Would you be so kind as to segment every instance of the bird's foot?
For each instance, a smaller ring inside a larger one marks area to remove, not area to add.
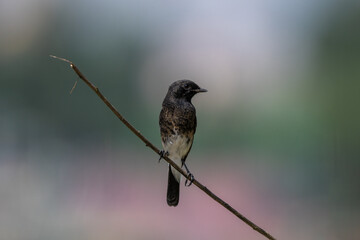
[[[188,177],[185,182],[185,186],[188,187],[192,185],[190,184],[192,184],[194,180],[194,176],[189,170],[186,164],[184,163],[186,162],[183,162],[183,166],[184,166],[187,172],[188,176]]]
[[[194,175],[189,172],[188,173],[188,178],[190,179],[186,179],[185,184],[186,187],[192,186],[190,185],[193,183],[194,179]]]
[[[159,153],[160,157],[158,161],[159,163],[163,157],[168,155],[168,152],[164,150],[161,150]]]

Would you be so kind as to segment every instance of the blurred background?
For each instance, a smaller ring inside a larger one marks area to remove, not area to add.
[[[358,1],[313,0],[295,1],[276,0],[234,1],[123,1],[0,0],[0,239],[10,240],[73,239],[260,239],[265,238],[237,219],[195,187],[186,188],[182,186],[179,207],[171,208],[166,205],[167,164],[163,161],[157,164],[158,157],[127,129],[86,85],[79,81],[74,93],[68,94],[77,78],[66,63],[50,58],[50,54],[69,59],[91,80],[123,115],[151,141],[160,148],[158,117],[169,84],[178,79],[191,79],[209,92],[197,95],[193,100],[198,116],[198,127],[188,165],[197,179],[247,217],[279,239],[360,239],[360,233],[360,80],[360,5]]]

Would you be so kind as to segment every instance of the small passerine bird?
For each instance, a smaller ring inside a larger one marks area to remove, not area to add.
[[[194,95],[201,92],[207,92],[207,90],[200,88],[195,82],[188,80],[178,80],[170,85],[166,96],[162,104],[162,109],[160,113],[159,120],[161,139],[163,148],[162,155],[165,155],[175,162],[180,167],[185,166],[186,170],[190,177],[194,178],[186,166],[185,161],[192,146],[197,125],[196,112],[191,100]],[[168,176],[167,199],[167,204],[170,206],[177,206],[179,201],[179,187],[181,175],[178,171],[169,165]]]

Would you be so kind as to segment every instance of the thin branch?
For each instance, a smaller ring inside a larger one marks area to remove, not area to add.
[[[70,91],[70,96],[74,90],[75,89],[77,85],[77,81],[76,80],[71,90]]]
[[[81,79],[95,92],[108,107],[123,123],[127,127],[138,137],[144,142],[146,146],[150,148],[160,156],[161,154],[160,150],[156,147],[148,140],[134,127],[127,121],[105,97],[96,86],[91,83],[80,71],[72,62],[66,59],[50,55],[50,57],[64,61],[70,64],[70,66],[75,72],[78,76]],[[244,222],[258,232],[267,238],[273,240],[275,240],[275,238],[251,221],[241,214],[227,203],[208,189],[208,188],[195,179],[194,178],[193,183],[195,185],[205,193]],[[176,164],[170,159],[166,156],[163,156],[163,159],[169,163],[173,167],[183,175],[186,179],[191,180],[185,171],[183,170]]]

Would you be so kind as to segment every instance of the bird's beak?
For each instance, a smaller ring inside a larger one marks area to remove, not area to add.
[[[202,88],[200,88],[193,91],[197,92],[195,93],[206,92],[207,92],[207,90]]]

